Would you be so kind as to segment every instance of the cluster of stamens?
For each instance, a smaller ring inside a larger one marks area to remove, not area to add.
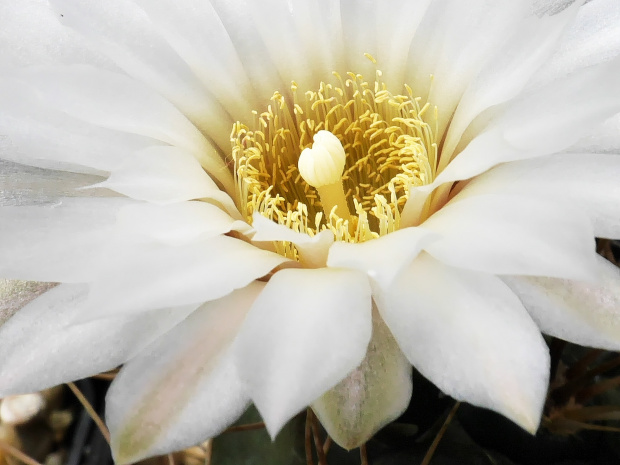
[[[374,86],[364,81],[362,76],[350,73],[345,81],[335,72],[335,84],[321,83],[318,91],[300,94],[297,84],[293,81],[289,96],[276,92],[271,99],[273,103],[262,113],[254,112],[255,120],[252,129],[240,123],[234,125],[231,138],[239,207],[249,220],[255,212],[292,229],[312,236],[325,229],[330,229],[339,241],[362,242],[399,229],[400,214],[412,187],[431,183],[435,175],[437,150],[434,132],[425,120],[430,104],[420,107],[419,100],[413,97],[411,89],[405,85],[406,95],[393,95],[380,80],[382,74],[378,70]],[[278,251],[295,259],[297,253],[292,245],[284,244]],[[326,176],[332,176],[332,184],[322,180]],[[304,166],[311,166],[309,174],[304,173]]]

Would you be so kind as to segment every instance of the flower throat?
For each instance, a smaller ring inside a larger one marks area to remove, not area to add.
[[[400,214],[412,187],[428,184],[434,179],[437,157],[437,146],[434,133],[424,117],[430,106],[427,102],[422,108],[409,87],[405,85],[406,95],[393,95],[381,80],[381,72],[377,71],[374,85],[369,85],[360,74],[349,73],[345,81],[334,71],[335,84],[321,82],[317,91],[300,92],[296,83],[292,83],[288,97],[276,91],[264,113],[253,112],[255,119],[252,129],[238,122],[233,127],[231,139],[238,199],[241,212],[251,221],[252,214],[256,213],[298,232],[314,235],[329,228],[339,241],[362,242],[393,232],[399,228]],[[324,176],[331,176],[332,190],[325,187]]]

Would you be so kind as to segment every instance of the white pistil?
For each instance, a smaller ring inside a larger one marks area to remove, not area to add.
[[[341,219],[346,220],[350,218],[350,214],[347,203],[342,182],[342,175],[344,170],[346,155],[343,146],[337,137],[329,131],[322,130],[313,135],[313,148],[305,148],[299,157],[298,166],[302,178],[310,185],[317,189],[325,214],[328,218],[333,211]]]

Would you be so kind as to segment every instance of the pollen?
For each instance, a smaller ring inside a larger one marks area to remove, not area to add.
[[[428,184],[434,180],[437,167],[437,142],[429,120],[436,122],[437,110],[429,111],[430,104],[420,105],[420,99],[413,96],[410,86],[403,86],[403,94],[392,94],[381,80],[382,73],[377,70],[374,83],[368,83],[360,74],[348,73],[346,80],[334,71],[332,81],[320,83],[317,90],[301,90],[294,81],[287,93],[275,92],[266,110],[261,113],[254,111],[254,123],[250,127],[238,122],[233,125],[231,140],[238,206],[248,220],[256,213],[294,230],[313,236],[326,229],[332,230],[337,241],[362,242],[399,230],[400,215],[412,187]],[[280,243],[279,252],[292,258],[297,258],[294,246]]]

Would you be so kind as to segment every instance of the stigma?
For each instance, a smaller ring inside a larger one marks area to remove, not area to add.
[[[321,130],[313,136],[314,143],[312,147],[308,147],[303,150],[299,158],[298,167],[301,176],[307,184],[317,189],[324,212],[330,215],[334,214],[343,219],[348,220],[350,215],[348,210],[346,198],[342,182],[342,176],[345,165],[346,155],[343,147],[337,136],[326,130]]]

